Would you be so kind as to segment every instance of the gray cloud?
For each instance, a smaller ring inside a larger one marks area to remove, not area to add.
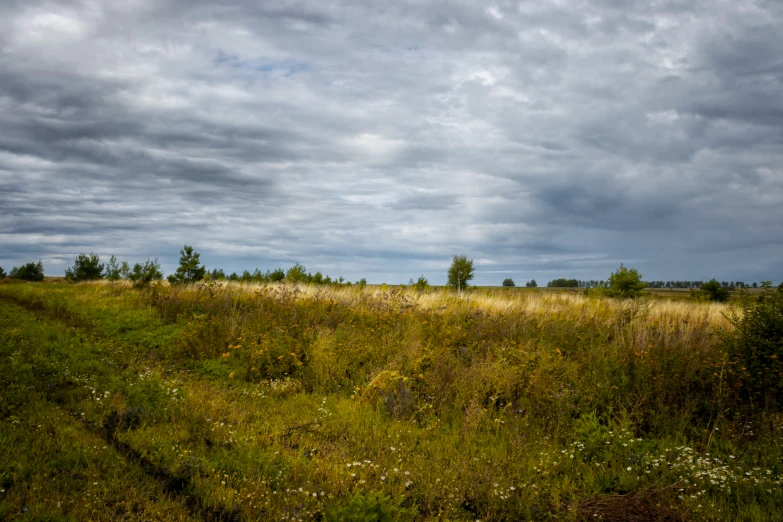
[[[239,2],[228,5],[178,0],[127,3],[35,0],[0,4],[0,266],[42,258],[48,273],[60,274],[76,254],[87,250],[134,260],[157,256],[172,271],[182,243],[194,244],[208,264],[234,270],[287,266],[298,260],[313,270],[373,281],[403,282],[422,273],[441,283],[452,254],[465,252],[477,259],[479,284],[497,284],[505,278],[546,280],[556,277],[603,279],[622,261],[637,267],[650,279],[783,279],[783,58],[783,6],[775,1],[662,1],[494,2]]]

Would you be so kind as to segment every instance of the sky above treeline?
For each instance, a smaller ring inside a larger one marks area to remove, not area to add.
[[[502,280],[604,279],[622,263],[638,268],[646,280],[783,280],[783,2],[776,0],[631,0],[486,2],[355,0],[209,2],[197,0],[66,1],[8,0],[0,1],[0,267],[41,259],[48,275],[60,275],[81,251],[135,261],[158,257],[167,273],[174,270],[183,243],[194,245],[208,268],[242,271],[304,264],[310,271],[375,282],[402,283],[423,274],[434,284],[443,284],[453,254],[465,253],[476,261],[476,285],[500,284]]]

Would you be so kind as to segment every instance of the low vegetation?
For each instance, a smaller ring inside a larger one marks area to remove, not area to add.
[[[475,289],[467,294],[435,289],[220,283],[134,285],[122,282],[35,285],[5,280],[0,286],[0,519],[185,520],[778,520],[783,508],[783,399],[780,388],[783,297],[771,289],[740,304],[617,299],[578,293]]]

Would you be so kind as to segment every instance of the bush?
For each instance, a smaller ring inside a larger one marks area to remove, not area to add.
[[[161,280],[163,277],[157,258],[153,260],[148,259],[144,264],[136,263],[131,270],[126,263],[123,264],[123,276],[130,280],[134,287],[142,287],[147,286],[153,282]]]
[[[352,498],[349,504],[327,510],[325,517],[326,522],[393,522],[410,519],[410,512],[400,506],[400,500],[394,501],[390,498],[378,493],[367,495],[358,495]]]
[[[701,290],[706,299],[719,302],[725,302],[729,297],[729,290],[724,287],[714,278],[708,282],[701,285]]]
[[[93,253],[87,254],[81,253],[76,258],[73,267],[66,269],[65,274],[66,280],[74,282],[103,279],[104,265],[100,263],[100,259],[98,255]]]
[[[515,283],[514,283],[513,279],[508,278],[504,280],[503,279],[502,286],[505,287],[515,287]]]
[[[30,262],[18,267],[14,267],[10,273],[10,277],[13,278],[28,281],[39,282],[44,280],[44,269],[41,261],[37,262],[38,263]]]
[[[783,405],[783,292],[768,289],[756,300],[746,300],[743,304],[743,315],[732,314],[727,317],[735,327],[735,335],[730,345],[730,354],[746,396],[758,406],[762,405],[766,409],[781,409]]]
[[[606,294],[614,297],[631,298],[638,297],[647,286],[642,280],[642,275],[636,269],[624,267],[622,263],[618,270],[610,275],[609,280],[609,288]]]

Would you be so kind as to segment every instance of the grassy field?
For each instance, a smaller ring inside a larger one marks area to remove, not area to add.
[[[484,290],[463,296],[440,290],[420,294],[402,289],[238,285],[135,289],[120,284],[0,284],[0,520],[634,520],[782,520],[783,416],[771,409],[743,407],[742,369],[726,350],[734,331],[726,316],[735,306],[650,299],[629,301],[585,297],[579,293]]]

